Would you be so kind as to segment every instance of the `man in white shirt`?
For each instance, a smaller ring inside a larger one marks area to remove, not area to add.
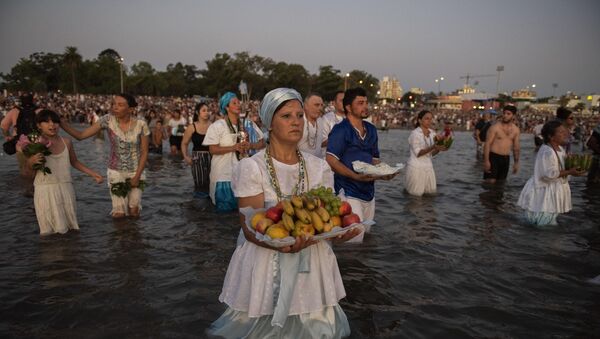
[[[323,139],[322,146],[324,150],[326,149],[328,136],[332,129],[334,125],[340,122],[346,117],[343,105],[344,91],[338,91],[335,95],[333,103],[334,107],[334,111],[328,113],[321,117],[320,122],[322,126]]]
[[[322,149],[323,138],[322,125],[322,120],[320,118],[322,114],[324,106],[321,96],[317,94],[311,93],[305,98],[304,105],[305,114],[304,117],[305,121],[303,135],[298,145],[300,150],[314,155],[324,160],[325,154]]]

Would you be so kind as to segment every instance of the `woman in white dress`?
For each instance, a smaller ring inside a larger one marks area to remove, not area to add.
[[[436,179],[432,161],[432,156],[447,149],[444,146],[436,145],[435,131],[430,128],[434,117],[430,111],[424,110],[417,115],[417,126],[411,133],[408,138],[410,155],[407,165],[405,180],[405,188],[410,195],[421,196],[424,194],[432,194],[436,193]]]
[[[273,248],[257,240],[253,233],[247,229],[243,215],[241,219],[242,228],[236,249],[231,259],[219,300],[227,304],[228,308],[211,326],[207,332],[209,336],[232,338],[340,338],[350,334],[348,321],[338,302],[346,295],[335,255],[329,242],[297,237],[294,245],[281,248]],[[259,208],[268,207],[293,194],[300,194],[321,185],[333,187],[333,172],[324,160],[298,150],[297,145],[302,136],[304,119],[301,95],[293,89],[279,88],[267,93],[261,105],[260,115],[265,127],[270,130],[268,146],[250,158],[243,159],[236,168],[232,183],[241,208],[246,207]],[[334,242],[346,241],[359,234],[361,230],[355,229],[338,238]]]
[[[79,230],[77,221],[75,193],[73,188],[70,170],[71,166],[92,177],[98,184],[103,181],[102,176],[78,161],[71,140],[58,136],[60,117],[52,110],[42,110],[37,114],[35,119],[37,128],[43,138],[51,142],[49,149],[52,154],[45,156],[41,153],[33,155],[27,160],[27,171],[34,177],[34,205],[41,235],[59,233],[63,234],[72,229]],[[35,164],[41,164],[50,169],[51,173],[46,173],[32,169]]]
[[[216,208],[217,212],[226,212],[233,211],[238,207],[231,187],[232,169],[236,166],[240,159],[247,156],[250,149],[258,149],[262,147],[263,134],[257,129],[259,142],[255,143],[250,143],[246,140],[239,138],[242,127],[242,123],[240,118],[241,104],[239,100],[233,92],[227,92],[221,98],[219,102],[220,112],[223,118],[216,121],[209,126],[206,132],[202,145],[209,147],[209,151],[212,156],[211,162],[209,194],[212,201]]]
[[[533,176],[528,180],[520,194],[518,205],[526,210],[526,217],[531,224],[541,226],[557,224],[556,219],[559,214],[568,212],[572,209],[570,187],[568,182],[569,176],[580,176],[586,173],[573,168],[566,170],[564,164],[566,153],[563,147],[568,144],[570,135],[568,129],[559,121],[554,120],[545,124],[542,129],[542,136],[545,142],[540,148],[536,157]]]

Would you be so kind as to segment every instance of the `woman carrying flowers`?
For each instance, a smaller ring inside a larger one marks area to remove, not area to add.
[[[75,196],[70,171],[71,166],[91,176],[98,184],[103,181],[103,177],[78,161],[71,141],[58,135],[60,117],[52,110],[43,110],[36,115],[35,122],[40,134],[33,134],[29,137],[21,137],[16,147],[28,157],[26,170],[30,175],[35,177],[34,182],[34,204],[41,235],[57,233],[65,234],[70,229],[79,229],[77,221]]]
[[[129,215],[137,218],[140,214],[142,190],[145,178],[144,167],[148,157],[149,135],[149,128],[144,120],[137,119],[133,113],[137,103],[134,97],[128,94],[121,94],[113,97],[112,114],[106,114],[91,126],[82,131],[78,131],[69,125],[65,119],[61,119],[61,127],[69,134],[78,140],[82,140],[93,136],[102,129],[107,129],[110,145],[110,153],[108,159],[107,180],[111,193],[113,218],[121,218]]]

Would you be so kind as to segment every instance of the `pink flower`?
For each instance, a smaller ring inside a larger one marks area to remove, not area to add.
[[[21,149],[25,148],[27,145],[31,144],[31,142],[28,137],[27,135],[21,134],[18,141],[17,142],[16,146]]]

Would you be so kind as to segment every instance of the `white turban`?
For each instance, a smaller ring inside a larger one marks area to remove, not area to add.
[[[288,88],[279,88],[272,90],[265,95],[262,101],[260,109],[260,116],[263,126],[269,131],[274,113],[278,106],[282,103],[289,100],[298,100],[303,108],[303,101],[301,96],[296,90]]]

